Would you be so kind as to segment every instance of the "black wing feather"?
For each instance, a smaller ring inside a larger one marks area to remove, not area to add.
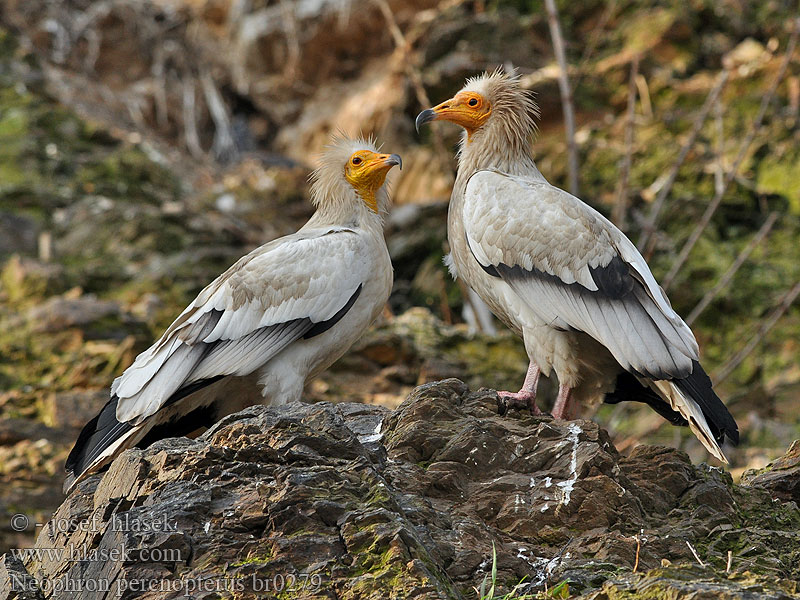
[[[134,427],[127,423],[121,423],[116,418],[116,409],[119,398],[114,394],[100,412],[84,426],[66,461],[65,468],[68,474],[64,487],[65,493],[71,486],[74,481],[91,463],[98,456],[115,441],[130,431]]]
[[[694,400],[702,410],[710,429],[718,443],[722,443],[726,435],[733,444],[739,444],[739,433],[737,424],[727,408],[713,390],[711,380],[698,361],[693,361],[693,371],[687,378],[671,380],[684,395]]]
[[[622,402],[638,402],[646,404],[668,421],[674,425],[681,426],[688,426],[688,422],[652,389],[641,384],[633,374],[623,370],[617,377],[615,390],[605,395],[604,402],[610,404],[616,404]]]
[[[68,475],[64,485],[65,489],[71,487],[73,481],[85,471],[92,463],[98,457],[109,447],[135,427],[129,423],[117,421],[116,410],[119,399],[117,395],[113,395],[100,412],[84,426],[65,463],[65,469]],[[163,405],[162,409],[211,384],[224,377],[220,376],[196,382],[182,388],[175,392]]]
[[[66,461],[65,468],[68,474],[64,486],[65,491],[71,487],[76,478],[82,474],[104,451],[134,428],[130,423],[117,421],[116,412],[119,399],[115,394],[97,415],[82,430]],[[144,446],[163,437],[181,435],[190,432],[200,426],[212,423],[215,412],[209,407],[202,407],[165,424],[157,425],[148,433],[139,445]],[[361,293],[363,285],[359,286],[340,310],[328,320],[317,323],[313,323],[306,318],[306,327],[300,329],[304,340],[325,332],[339,322],[352,307]],[[224,374],[192,383],[179,389],[162,404],[159,411],[179,401],[189,395],[222,379]],[[222,311],[211,311],[211,314],[196,336],[201,338],[209,332],[220,318]],[[203,355],[208,354],[218,342],[208,345]],[[293,321],[283,325],[290,325],[297,322]]]
[[[670,380],[685,396],[695,401],[703,414],[717,443],[722,444],[726,436],[733,444],[738,444],[739,440],[738,426],[727,408],[713,390],[711,381],[698,361],[693,361],[693,371],[687,378]],[[627,401],[642,402],[649,406],[673,425],[688,426],[688,422],[653,390],[641,384],[633,374],[623,371],[618,375],[614,391],[606,395],[603,402],[611,404]]]

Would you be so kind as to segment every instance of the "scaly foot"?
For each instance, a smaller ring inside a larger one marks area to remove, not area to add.
[[[558,395],[552,411],[552,416],[556,419],[570,420],[577,416],[572,412],[574,412],[571,400],[572,390],[573,389],[560,384]]]
[[[524,409],[528,408],[533,415],[538,415],[542,414],[535,403],[536,393],[531,391],[527,391],[523,389],[516,393],[505,391],[498,391],[497,393],[500,400],[500,411],[502,415],[510,408]]]

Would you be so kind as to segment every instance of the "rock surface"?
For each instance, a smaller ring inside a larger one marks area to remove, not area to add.
[[[793,443],[785,455],[767,465],[764,469],[747,471],[742,478],[742,482],[753,487],[760,487],[769,491],[775,497],[800,503],[800,440]]]
[[[500,326],[501,338],[467,335],[461,322],[470,307],[440,261],[447,249],[445,228],[458,128],[442,124],[417,136],[413,123],[419,109],[447,98],[470,75],[502,63],[516,64],[543,110],[534,152],[543,175],[566,188],[567,148],[547,15],[539,2],[287,0],[0,1],[0,417],[20,426],[0,447],[0,551],[33,544],[33,521],[44,521],[63,500],[57,476],[80,428],[106,402],[108,385],[158,336],[199,290],[242,255],[264,242],[297,229],[311,213],[306,180],[316,152],[334,128],[373,134],[405,160],[392,185],[395,209],[387,220],[387,238],[395,268],[392,313],[355,350],[308,387],[309,400],[362,401],[395,408],[415,385],[455,375],[474,387],[517,387],[528,365],[521,342]],[[727,3],[723,12],[702,2],[670,5],[649,1],[626,3],[559,3],[576,113],[581,197],[608,215],[623,199],[629,207],[626,232],[636,241],[650,212],[724,65],[730,71],[716,117],[709,116],[673,182],[648,259],[660,282],[713,196],[723,165],[731,166],[781,65],[794,13],[786,2]],[[795,259],[800,233],[798,73],[790,66],[720,207],[675,282],[669,298],[680,314],[688,315],[741,254],[774,210],[781,214],[767,238],[693,325],[708,372],[718,372],[780,303],[791,283],[800,280],[800,262]],[[799,305],[794,305],[718,390],[739,421],[743,444],[729,455],[734,480],[746,469],[763,468],[800,435]],[[698,445],[651,411],[619,405],[596,414],[622,453],[638,443],[662,443],[686,450],[695,463],[705,456]],[[631,58],[642,54],[635,117],[631,122],[627,111]],[[31,516],[31,528],[14,532],[9,521],[19,511]],[[632,167],[624,190],[620,171],[629,158]]]
[[[641,445],[626,458],[617,453],[606,432],[590,421],[565,422],[521,413],[498,416],[496,394],[488,389],[472,392],[459,380],[451,379],[417,387],[396,411],[372,405],[323,403],[251,408],[226,418],[198,439],[166,439],[145,450],[133,449],[120,456],[105,474],[91,477],[72,493],[43,528],[33,549],[6,556],[0,564],[0,598],[246,598],[250,597],[307,598],[470,598],[492,567],[492,546],[496,548],[497,582],[502,590],[513,588],[534,594],[568,580],[570,592],[586,598],[769,598],[797,598],[800,575],[800,512],[796,503],[769,490],[790,487],[790,481],[771,488],[734,485],[727,473],[704,465],[694,466],[680,450]]]

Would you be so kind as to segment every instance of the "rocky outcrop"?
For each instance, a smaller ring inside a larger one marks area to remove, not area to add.
[[[684,453],[670,448],[641,446],[623,458],[603,430],[590,421],[565,422],[521,413],[498,415],[496,394],[488,389],[472,392],[459,380],[451,379],[418,387],[397,410],[354,403],[253,407],[224,419],[198,439],[166,439],[145,450],[127,450],[105,473],[88,479],[68,497],[41,532],[34,548],[6,557],[0,565],[0,598],[211,598],[226,597],[357,598],[469,598],[492,569],[492,552],[495,547],[498,588],[534,593],[567,581],[570,592],[588,598],[692,598],[792,598],[800,578],[800,511],[794,501],[773,495],[770,488],[734,485],[726,472],[703,465],[693,466]]]
[[[762,469],[748,471],[743,476],[742,481],[747,485],[766,489],[775,497],[784,500],[790,500],[800,504],[800,440],[796,440],[791,446],[785,455],[774,461]]]

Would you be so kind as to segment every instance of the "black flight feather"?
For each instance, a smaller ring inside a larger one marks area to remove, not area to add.
[[[65,490],[71,487],[73,481],[85,471],[104,451],[135,427],[129,423],[117,421],[116,410],[119,399],[117,395],[113,395],[100,412],[84,426],[66,461],[65,468],[68,474],[64,486]],[[223,375],[193,383],[178,390],[164,403],[160,410],[221,379]]]
[[[721,444],[726,436],[734,445],[739,443],[739,434],[738,427],[733,417],[712,388],[712,382],[698,361],[693,361],[693,371],[688,377],[672,380],[673,384],[686,396],[694,400],[700,408],[717,442]]]
[[[640,402],[646,404],[668,421],[674,425],[681,426],[687,426],[688,422],[652,389],[641,384],[633,374],[623,370],[617,377],[615,389],[604,397],[604,403],[615,404],[622,402]]]

